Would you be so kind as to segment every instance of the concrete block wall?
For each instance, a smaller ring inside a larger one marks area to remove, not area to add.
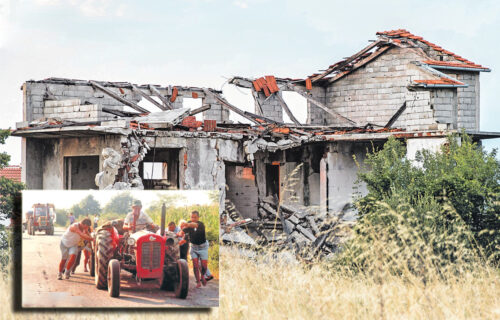
[[[407,87],[411,82],[413,77],[419,77],[421,73],[411,62],[422,59],[415,52],[409,49],[396,47],[389,50],[365,66],[358,69],[327,87],[326,92],[326,105],[362,126],[368,123],[379,125],[385,125],[406,100],[406,96],[408,91]],[[327,120],[330,125],[346,126],[345,122],[328,115]]]
[[[175,101],[172,104],[171,102],[173,109],[175,109],[183,108],[183,97],[179,96],[177,96]]]
[[[44,104],[43,116],[47,118],[60,118],[63,120],[70,120],[78,122],[109,120],[113,119],[113,115],[102,111],[102,106],[88,104],[82,105],[80,99],[70,99],[68,100],[46,100]],[[111,109],[123,111],[124,107],[122,106],[113,106]]]
[[[328,118],[329,120],[330,115],[309,101],[307,101],[307,124],[324,125],[329,123]],[[310,92],[313,98],[318,101],[326,104],[326,88],[314,86]]]
[[[257,98],[255,104],[255,113],[258,114],[260,113],[257,104],[257,100],[261,106],[263,112],[262,116],[266,117],[272,120],[282,122],[283,120],[283,111],[281,105],[274,95],[270,96],[268,100],[263,92],[259,92],[255,94]],[[278,94],[281,95],[281,91],[274,94]]]
[[[80,105],[87,104],[113,108],[117,106],[122,106],[122,104],[111,97],[89,85],[72,85],[48,83],[36,82],[27,81],[23,86],[24,99],[23,118],[24,121],[31,121],[43,117],[45,113],[52,114],[52,112],[45,112],[45,95],[48,91],[58,100],[65,100],[80,99]],[[118,88],[108,87],[107,88],[123,96],[127,99],[136,102],[141,101],[141,96],[133,92],[129,89],[123,88],[124,94],[122,94]]]
[[[461,72],[457,74],[457,79],[469,85],[465,88],[457,88],[458,119],[458,127],[467,129],[478,130],[480,129],[480,80],[479,72]]]
[[[406,108],[392,127],[406,128],[408,130],[415,131],[431,129],[437,129],[436,122],[433,111],[430,104],[431,95],[430,91],[423,90],[421,91],[407,91],[405,94]]]
[[[226,109],[222,107],[222,105],[218,103],[216,99],[211,96],[207,96],[203,98],[202,99],[202,105],[208,104],[212,107],[211,108],[203,113],[203,119],[206,120],[215,120],[218,122],[223,122],[229,120],[229,110]]]
[[[441,89],[435,89],[431,91],[431,104],[433,108],[434,112],[434,116],[437,122],[441,124],[447,124],[448,129],[457,129],[457,90],[454,88],[443,88]]]

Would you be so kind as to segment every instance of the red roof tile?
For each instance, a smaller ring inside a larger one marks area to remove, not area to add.
[[[0,177],[4,177],[8,179],[15,180],[13,181],[21,182],[21,166],[20,166],[13,165],[9,166],[4,167],[6,168],[0,169]]]
[[[480,65],[474,64],[466,64],[450,61],[444,61],[428,60],[422,61],[428,65],[441,66],[457,67],[462,68],[470,68],[483,69],[487,70],[489,68],[486,68]]]
[[[391,30],[387,31],[377,32],[376,35],[383,35],[392,38],[407,38],[419,41],[429,46],[433,49],[451,56],[457,60],[461,61],[466,64],[474,66],[476,68],[481,68],[488,69],[465,59],[458,55],[450,51],[446,50],[435,44],[425,40],[421,37],[416,36],[404,29],[399,29],[397,30]]]
[[[436,80],[415,80],[413,81],[417,83],[428,84],[435,84],[450,85],[448,84],[455,85],[464,85],[464,83],[457,81],[452,80],[448,78],[442,77],[440,79]]]

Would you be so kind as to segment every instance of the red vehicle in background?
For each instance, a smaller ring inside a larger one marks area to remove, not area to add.
[[[24,229],[26,229],[28,234],[35,235],[35,231],[45,231],[46,235],[54,235],[55,205],[47,203],[46,204],[38,203],[32,206],[32,210],[28,211],[25,215],[23,223]]]
[[[95,277],[95,284],[98,289],[107,289],[111,297],[119,297],[120,291],[120,274],[122,269],[130,272],[140,286],[145,281],[157,281],[161,290],[174,291],[176,298],[184,299],[188,296],[189,280],[189,271],[187,261],[179,258],[179,247],[178,240],[175,234],[165,230],[165,221],[166,209],[164,204],[162,208],[160,234],[156,234],[153,230],[143,230],[135,232],[123,232],[123,220],[116,220],[106,223],[96,230],[96,236],[94,240],[90,274]]]

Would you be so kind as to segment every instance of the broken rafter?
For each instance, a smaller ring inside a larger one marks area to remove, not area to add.
[[[133,91],[134,91],[138,93],[147,100],[159,108],[163,111],[169,110],[166,107],[156,101],[143,91],[133,84],[131,84]]]
[[[253,98],[254,98],[255,104],[256,104],[258,113],[262,115],[263,113],[262,107],[258,99],[258,93],[252,88],[251,90]]]
[[[339,113],[332,110],[322,103],[313,98],[306,93],[296,87],[295,85],[287,84],[287,86],[293,90],[298,93],[309,101],[314,104],[320,108],[324,111],[330,114],[336,118],[338,118],[355,126],[359,125],[355,122],[343,116]]]
[[[208,89],[204,88],[203,89],[204,93],[213,97],[218,101],[220,102],[222,106],[226,108],[255,123],[260,125],[261,123],[256,120],[252,117],[248,115],[243,111],[228,102],[224,99],[218,94],[214,93]]]
[[[149,88],[151,92],[161,100],[165,107],[169,109],[173,109],[173,108],[169,100],[160,93],[153,85],[149,85]]]
[[[394,46],[390,45],[385,45],[387,46],[381,47],[372,53],[372,54],[356,63],[349,68],[350,69],[345,71],[337,74],[333,77],[327,80],[329,84],[334,82],[357,69],[362,66],[373,60],[379,56],[386,51],[392,48]]]
[[[115,110],[110,108],[104,107],[102,107],[102,111],[108,113],[121,117],[132,117],[140,115],[141,114],[129,112],[125,111]]]
[[[90,80],[89,81],[89,82],[93,87],[102,91],[110,96],[123,104],[128,106],[142,113],[150,113],[148,110],[141,107],[135,103],[122,97],[116,93],[108,89],[94,81]]]
[[[246,111],[243,112],[248,116],[253,118],[257,120],[258,121],[259,119],[265,121],[265,122],[273,124],[284,125],[284,123],[282,122],[276,121],[263,116],[259,115]],[[261,122],[258,123],[261,124]]]
[[[387,41],[379,40],[374,42],[367,46],[357,53],[351,56],[340,62],[333,65],[327,69],[326,70],[326,71],[321,74],[311,78],[311,81],[314,82],[319,80],[325,77],[331,73],[337,70],[340,70],[346,66],[350,63],[358,58],[375,47],[382,43],[384,43]]]
[[[202,106],[191,111],[189,115],[192,116],[198,114],[198,113],[206,111],[210,109],[211,107],[211,105],[209,104],[204,104],[206,105],[202,105]]]
[[[288,107],[286,103],[283,99],[281,95],[277,92],[274,94],[281,105],[289,117],[292,122],[297,125],[301,125],[299,121],[297,120]]]
[[[401,107],[398,110],[391,118],[388,122],[384,127],[385,128],[390,128],[396,121],[404,111],[406,108],[406,100]]]

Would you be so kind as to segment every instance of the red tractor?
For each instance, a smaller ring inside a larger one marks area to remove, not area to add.
[[[123,220],[116,220],[106,223],[96,230],[96,236],[93,244],[93,248],[90,275],[95,277],[95,284],[98,289],[107,289],[111,297],[119,297],[120,291],[120,274],[122,269],[130,272],[140,286],[141,282],[152,281],[159,281],[160,289],[168,291],[174,291],[177,298],[185,299],[188,295],[189,281],[189,271],[187,261],[179,258],[179,247],[178,240],[175,234],[165,230],[165,218],[166,210],[164,204],[162,208],[160,235],[148,230],[143,230],[136,232],[123,232]]]
[[[55,208],[53,204],[48,204],[37,203],[32,206],[32,210],[28,211],[25,216],[25,220],[24,224],[25,228],[30,235],[34,235],[36,231],[45,231],[46,235],[54,235],[54,230]]]

